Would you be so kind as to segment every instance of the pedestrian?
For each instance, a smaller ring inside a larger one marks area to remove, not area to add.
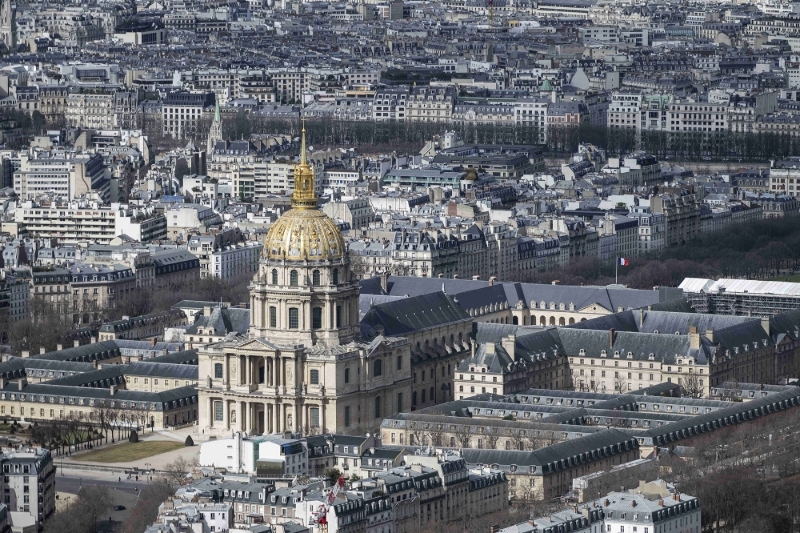
[[[139,478],[138,475],[136,475],[135,479],[138,483]]]
[[[121,483],[121,475],[118,479],[118,482]]]

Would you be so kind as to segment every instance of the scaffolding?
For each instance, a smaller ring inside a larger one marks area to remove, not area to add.
[[[728,315],[770,317],[788,311],[800,309],[800,283],[730,279],[715,280],[688,278],[680,286],[689,304],[699,313],[706,313]]]

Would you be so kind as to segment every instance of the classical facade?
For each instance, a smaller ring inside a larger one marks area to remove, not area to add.
[[[251,321],[248,335],[233,336],[200,349],[201,425],[207,435],[224,435],[236,430],[251,434],[301,431],[306,434],[323,432],[360,433],[377,430],[384,416],[410,408],[412,379],[410,341],[404,338],[380,335],[368,344],[359,342],[359,284],[350,271],[349,259],[340,230],[328,216],[317,208],[313,169],[306,159],[305,137],[303,132],[300,163],[294,168],[295,184],[291,208],[272,226],[265,240],[259,268],[251,286]]]

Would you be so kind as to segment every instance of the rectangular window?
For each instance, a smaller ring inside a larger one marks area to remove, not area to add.
[[[322,308],[314,307],[312,310],[312,328],[317,329],[322,329]]]
[[[313,407],[309,409],[310,413],[310,425],[312,428],[316,428],[320,427],[320,415],[319,408]]]
[[[298,308],[289,308],[289,329],[299,329],[299,313]]]
[[[350,407],[346,406],[344,410],[344,426],[349,428],[350,424]]]
[[[214,421],[223,421],[223,402],[219,401],[215,402],[214,403]]]
[[[272,305],[269,309],[269,327],[274,328],[278,327],[277,326],[277,308],[273,306]]]
[[[403,400],[403,394],[398,392],[397,397],[397,403],[396,408],[398,412],[402,412]]]
[[[310,381],[312,385],[318,385],[319,383],[319,370],[315,369],[311,369],[313,370],[310,370]]]
[[[222,363],[215,363],[214,368],[214,372],[216,380],[217,379],[222,379],[223,377],[223,367]]]
[[[336,326],[337,328],[341,327],[341,312],[342,310],[341,305],[337,305],[335,309],[335,314]]]

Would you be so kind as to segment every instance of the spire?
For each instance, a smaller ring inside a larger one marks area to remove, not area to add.
[[[220,111],[219,106],[219,101],[218,97],[215,96],[215,103],[214,122],[216,123],[220,123],[221,121]]]
[[[292,205],[293,209],[316,209],[318,200],[315,193],[314,178],[314,171],[312,166],[308,163],[307,154],[305,120],[303,117],[302,122],[301,138],[300,157],[300,162],[294,168],[294,174],[295,188],[291,198]]]

